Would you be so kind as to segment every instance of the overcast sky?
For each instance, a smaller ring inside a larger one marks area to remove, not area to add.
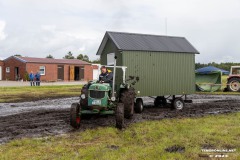
[[[0,0],[0,57],[5,58],[15,54],[32,57],[45,57],[50,54],[57,58],[62,58],[69,50],[76,56],[81,53],[86,54],[92,59],[99,58],[96,55],[97,50],[106,31],[115,31],[154,34],[186,37],[201,54],[196,56],[196,61],[206,63],[214,61],[217,62],[240,62],[240,0],[234,0],[223,1],[219,0],[124,0],[29,0]]]

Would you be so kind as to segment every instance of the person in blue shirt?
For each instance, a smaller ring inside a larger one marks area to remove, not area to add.
[[[40,86],[40,80],[41,76],[39,72],[38,71],[35,75],[36,82],[36,86]]]
[[[29,75],[30,84],[31,86],[35,86],[35,81],[34,83],[35,74],[34,76],[33,71],[31,71],[31,73]]]

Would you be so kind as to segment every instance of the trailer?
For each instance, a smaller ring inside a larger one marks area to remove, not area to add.
[[[180,110],[184,108],[184,102],[189,102],[186,95],[195,93],[195,55],[200,53],[183,37],[161,36],[157,35],[115,32],[111,32],[107,31],[104,36],[96,55],[100,55],[101,65],[106,65],[110,66],[114,64],[114,57],[117,56],[117,66],[126,66],[127,68],[125,73],[120,69],[116,69],[116,90],[121,89],[119,87],[122,82],[122,76],[127,80],[125,81],[132,80],[131,84],[134,88],[136,93],[135,104],[136,108],[135,112],[141,112],[143,108],[143,100],[141,97],[149,96],[155,98],[154,104],[157,106],[166,104],[167,102],[171,102],[173,108]]]

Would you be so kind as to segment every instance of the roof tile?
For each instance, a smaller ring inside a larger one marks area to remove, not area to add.
[[[133,33],[115,32],[111,32],[107,31],[101,44],[97,53],[97,55],[100,55],[103,50],[104,47],[107,42],[107,39],[110,38],[115,44],[119,50],[141,51],[153,51],[162,52],[160,51],[169,52],[188,53],[199,54],[199,52],[183,37],[162,36],[158,35],[142,34]]]

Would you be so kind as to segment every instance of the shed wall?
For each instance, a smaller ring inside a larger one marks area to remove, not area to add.
[[[111,53],[115,53],[115,54],[117,57],[117,64],[115,65],[120,66],[122,66],[123,62],[122,64],[122,53],[120,52],[119,51],[116,46],[112,41],[108,39],[108,40],[104,49],[101,55],[100,56],[101,64],[103,65],[107,65],[107,54]],[[119,89],[119,83],[121,83],[123,78],[122,69],[116,69],[116,89]],[[108,68],[111,70],[112,70],[112,68]]]
[[[141,92],[136,96],[153,96],[170,95],[174,95],[191,94],[195,92],[195,54],[183,53],[175,53],[157,52],[135,51],[124,51],[122,54],[122,65],[127,66],[126,79],[130,76],[139,77],[139,81],[134,86],[136,90]]]
[[[118,57],[117,60],[117,65],[120,65],[118,66],[122,65],[122,59],[121,54],[115,45],[112,41],[108,39],[108,40],[104,49],[101,55],[100,56],[100,60],[102,65],[107,65],[107,54],[112,53],[116,53],[114,54]]]

